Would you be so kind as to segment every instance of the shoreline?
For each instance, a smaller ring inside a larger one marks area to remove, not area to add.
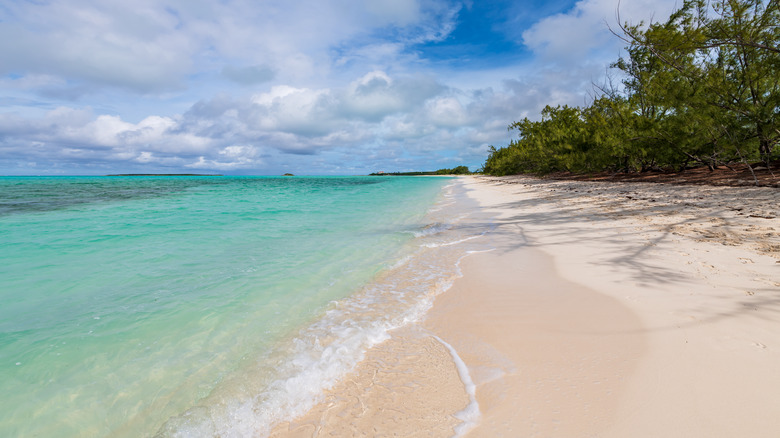
[[[780,406],[773,396],[780,388],[776,364],[780,362],[780,294],[777,190],[766,188],[683,187],[663,184],[547,181],[521,177],[467,177],[460,180],[482,213],[492,215],[495,227],[484,236],[495,248],[463,258],[460,278],[439,297],[423,321],[392,333],[391,340],[372,349],[357,371],[345,380],[354,392],[347,394],[344,381],[328,392],[326,400],[301,420],[279,425],[272,436],[310,436],[336,430],[373,435],[409,430],[431,436],[453,436],[459,423],[453,415],[468,406],[468,396],[451,355],[436,337],[451,345],[465,364],[475,385],[481,417],[465,436],[769,436],[780,427],[776,414]],[[388,397],[372,408],[372,389],[383,377],[392,383],[397,375],[406,375],[408,394],[388,386]],[[420,366],[386,372],[391,358],[414,357]],[[384,423],[373,420],[400,407],[406,414]]]

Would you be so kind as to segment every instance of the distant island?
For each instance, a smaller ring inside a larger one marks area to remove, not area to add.
[[[224,176],[220,174],[193,174],[183,173],[181,174],[114,174],[104,175],[109,177],[122,176]]]
[[[446,175],[467,175],[471,174],[467,166],[458,166],[451,169],[441,169],[434,171],[426,171],[404,172],[382,172],[382,171],[369,174],[369,176],[423,176]]]

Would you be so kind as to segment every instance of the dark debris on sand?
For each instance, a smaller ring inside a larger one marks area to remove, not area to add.
[[[749,166],[745,164],[735,164],[728,167],[720,166],[712,170],[706,167],[701,167],[675,172],[653,171],[630,173],[616,173],[604,172],[589,174],[574,174],[563,172],[554,173],[544,176],[544,179],[561,180],[603,181],[640,182],[653,182],[677,184],[690,184],[737,187],[744,186],[755,186],[780,188],[780,159],[771,163],[769,168],[762,164]]]

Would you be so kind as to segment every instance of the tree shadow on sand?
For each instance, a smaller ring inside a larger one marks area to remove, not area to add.
[[[525,230],[544,226],[544,246],[563,246],[571,244],[585,244],[593,248],[602,248],[591,260],[584,263],[610,267],[614,272],[628,273],[630,281],[645,287],[672,285],[683,291],[695,281],[691,275],[658,260],[664,253],[648,254],[654,249],[673,240],[697,239],[677,233],[685,227],[717,221],[719,229],[727,230],[739,226],[734,221],[734,202],[702,208],[696,202],[708,202],[703,198],[690,202],[686,196],[676,197],[667,193],[657,193],[658,198],[667,197],[671,199],[648,199],[651,189],[638,193],[629,187],[616,189],[614,184],[594,185],[600,183],[560,182],[520,182],[521,186],[518,190],[533,190],[537,196],[499,205],[497,209],[508,209],[516,213],[509,217],[494,219],[492,235],[497,243],[496,250],[506,252],[522,247],[540,247],[540,242]],[[740,299],[720,293],[701,297],[699,307],[679,310],[700,314],[703,318],[670,327],[659,327],[655,329],[668,330],[746,315],[758,319],[776,320],[780,311],[780,288],[769,286],[753,287]],[[663,224],[653,224],[649,227],[635,221],[648,220],[658,214],[668,216]],[[608,188],[612,197],[604,197]],[[727,301],[717,304],[712,300]],[[723,312],[724,303],[729,310]],[[686,215],[677,214],[683,209]],[[620,221],[627,218],[632,221]]]

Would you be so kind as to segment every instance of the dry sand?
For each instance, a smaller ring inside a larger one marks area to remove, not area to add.
[[[439,296],[425,321],[394,333],[392,338],[371,351],[353,374],[327,394],[326,400],[302,418],[278,426],[272,436],[451,436],[457,433],[477,437],[780,437],[780,191],[775,188],[738,188],[636,183],[549,181],[518,177],[461,179],[482,210],[493,215],[495,228],[484,237],[496,249],[467,257],[461,264],[462,276],[450,290]],[[472,399],[448,347],[457,351],[475,385],[480,414],[474,425],[462,411]]]

